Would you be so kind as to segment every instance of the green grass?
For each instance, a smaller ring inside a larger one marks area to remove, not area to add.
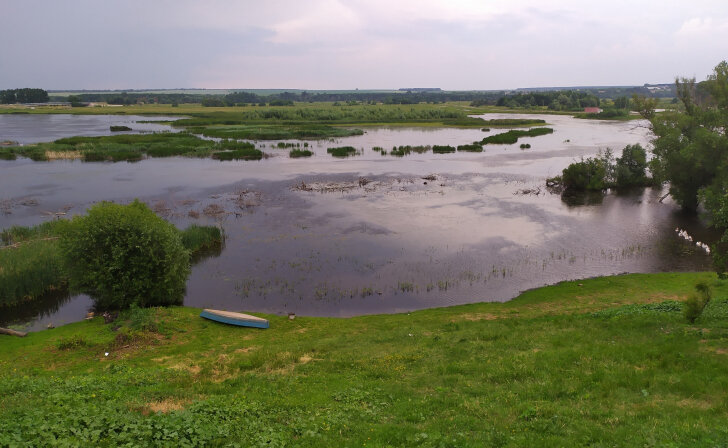
[[[62,445],[223,446],[353,446],[496,447],[547,446],[564,447],[661,446],[680,447],[725,446],[728,441],[728,377],[725,366],[728,346],[728,286],[710,273],[631,275],[584,280],[528,291],[511,302],[478,304],[392,315],[366,316],[347,319],[268,316],[272,327],[267,330],[244,329],[201,320],[198,308],[131,310],[109,325],[99,318],[17,338],[0,335],[0,445],[28,446]],[[679,303],[699,280],[707,280],[715,287],[715,297],[695,324],[686,323]]]
[[[522,137],[533,137],[550,134],[555,131],[551,128],[545,128],[542,127],[538,128],[534,128],[526,130],[511,130],[506,132],[493,135],[484,138],[481,142],[481,144],[514,144]]]

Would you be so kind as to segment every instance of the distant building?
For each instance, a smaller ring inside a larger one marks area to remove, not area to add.
[[[584,109],[584,113],[591,114],[597,114],[603,112],[601,111],[603,110],[598,107],[585,107]]]

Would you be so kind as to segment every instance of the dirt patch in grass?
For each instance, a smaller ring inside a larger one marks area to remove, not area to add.
[[[185,400],[181,400],[169,398],[163,400],[150,402],[145,405],[145,409],[152,413],[168,413],[174,411],[178,411],[184,409],[189,402]]]

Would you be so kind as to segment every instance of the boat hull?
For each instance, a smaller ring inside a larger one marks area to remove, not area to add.
[[[200,315],[201,317],[218,322],[232,325],[265,329],[269,328],[269,324],[268,320],[246,314],[223,311],[216,310],[204,309]]]

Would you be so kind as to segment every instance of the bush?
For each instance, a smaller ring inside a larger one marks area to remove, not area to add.
[[[565,189],[581,191],[586,190],[601,190],[609,187],[606,180],[607,172],[607,165],[602,158],[584,158],[579,162],[571,163],[566,169],[562,171],[561,181]]]
[[[705,308],[711,299],[712,297],[712,290],[708,284],[704,282],[701,282],[695,285],[696,292],[690,294],[684,304],[683,313],[688,322],[693,323],[701,316]]]
[[[72,289],[92,295],[99,309],[120,309],[127,308],[134,304],[138,306],[172,305],[181,303],[185,290],[185,283],[190,271],[190,253],[183,247],[179,232],[174,226],[160,218],[144,204],[136,200],[127,206],[106,202],[99,203],[90,208],[87,215],[74,217],[61,240],[61,248],[66,260]]]

